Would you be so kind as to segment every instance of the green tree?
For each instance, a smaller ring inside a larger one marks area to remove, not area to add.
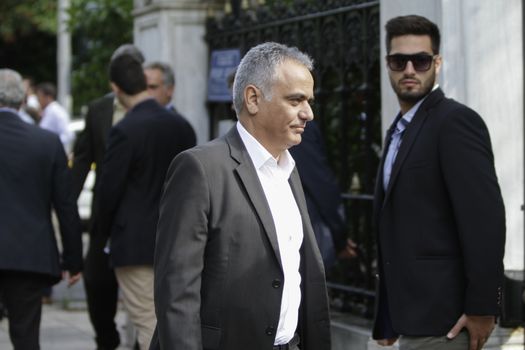
[[[57,0],[1,0],[0,5],[0,67],[7,67],[16,70],[26,76],[30,76],[36,81],[54,81],[56,76],[56,39],[57,17],[56,13],[57,5]]]
[[[74,37],[73,51],[72,94],[74,103],[73,108],[75,114],[79,113],[81,107],[85,105],[90,101],[108,92],[109,88],[107,73],[107,66],[112,53],[119,45],[132,42],[132,33],[133,23],[132,19],[133,0],[72,0],[70,11],[70,26]]]
[[[57,0],[4,0],[0,2],[0,37],[6,42],[13,42],[17,37],[25,35],[35,31],[39,31],[50,34],[56,34],[57,20],[56,12],[57,4]]]

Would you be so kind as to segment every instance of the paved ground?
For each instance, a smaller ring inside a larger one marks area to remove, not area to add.
[[[94,350],[96,346],[94,339],[94,334],[86,310],[84,289],[81,281],[71,288],[67,288],[64,283],[59,284],[53,288],[53,304],[44,306],[41,327],[41,350]],[[510,329],[496,327],[484,350],[524,350],[523,340],[524,336],[523,328]],[[116,320],[121,336],[122,344],[119,350],[130,350],[133,336],[133,332],[124,311],[120,308]],[[0,323],[0,350],[12,350],[8,333],[7,320],[3,319]],[[368,345],[361,345],[359,350],[378,350],[397,349],[397,347],[378,348],[372,340],[367,335]],[[334,346],[334,349],[348,349],[351,339],[346,336],[342,341],[342,347]]]
[[[42,316],[40,338],[41,350],[93,350],[97,347],[94,341],[94,334],[87,313],[84,298],[83,287],[80,283],[69,289],[62,284],[57,285],[53,289],[53,303],[50,305],[44,305]],[[123,310],[119,310],[116,321],[121,335],[122,345],[118,350],[128,350],[132,348],[127,345],[129,336],[127,331],[130,327],[127,323],[127,318]],[[9,338],[7,320],[0,321],[0,350],[11,350],[12,348]]]
[[[44,307],[41,328],[41,350],[94,350],[96,347],[93,339],[94,334],[82,301],[78,302],[64,303],[56,300],[52,305],[45,305]],[[486,350],[523,350],[523,328],[513,329],[515,330],[496,328],[489,342],[484,348]],[[117,316],[117,322],[123,344],[118,350],[131,350],[128,339],[130,338],[127,331],[128,328],[127,321],[124,311],[120,310]],[[7,327],[7,322],[5,319],[0,322],[0,350],[11,350],[12,348],[9,339]],[[368,345],[356,350],[377,350],[398,349],[397,346],[391,347],[377,347],[373,341],[369,341]],[[349,348],[344,346],[345,350]]]

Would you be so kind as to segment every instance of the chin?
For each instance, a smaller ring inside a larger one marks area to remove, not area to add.
[[[302,139],[300,135],[297,135],[299,136],[293,138],[289,143],[291,146],[295,146],[301,143]]]

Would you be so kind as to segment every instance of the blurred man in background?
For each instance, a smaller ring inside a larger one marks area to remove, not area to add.
[[[22,121],[17,113],[24,99],[24,89],[21,77],[17,72],[7,69],[0,69],[0,165],[0,247],[0,293],[8,314],[10,339],[15,349],[39,349],[39,334],[42,306],[42,290],[61,280],[63,273],[68,279],[68,284],[72,285],[80,279],[82,266],[82,247],[80,221],[76,203],[71,190],[71,175],[67,165],[67,158],[59,138],[51,132],[37,128]],[[59,254],[51,217],[51,207],[55,211],[60,227],[62,254]]]
[[[91,215],[89,227],[90,238],[88,251],[85,260],[84,283],[86,293],[89,317],[95,332],[95,338],[98,350],[114,350],[120,345],[120,336],[115,321],[118,303],[118,285],[113,268],[110,266],[109,257],[104,251],[108,236],[101,234],[98,211],[98,200],[99,194],[98,187],[107,141],[111,127],[122,119],[125,113],[125,109],[111,92],[89,104],[85,120],[85,127],[75,144],[72,169],[73,177],[73,191],[76,199],[78,198],[83,188],[87,176],[90,170],[95,167],[96,174],[91,207]],[[129,44],[124,44],[114,51],[111,60],[123,54],[133,55],[141,64],[145,58],[136,46]]]

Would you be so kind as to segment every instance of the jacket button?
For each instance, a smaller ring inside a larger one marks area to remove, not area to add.
[[[281,284],[281,281],[278,279],[276,279],[272,281],[272,287],[276,289],[279,288],[280,288]]]
[[[271,326],[270,326],[268,327],[267,327],[265,331],[266,335],[271,336],[273,336],[275,332],[275,328]]]

